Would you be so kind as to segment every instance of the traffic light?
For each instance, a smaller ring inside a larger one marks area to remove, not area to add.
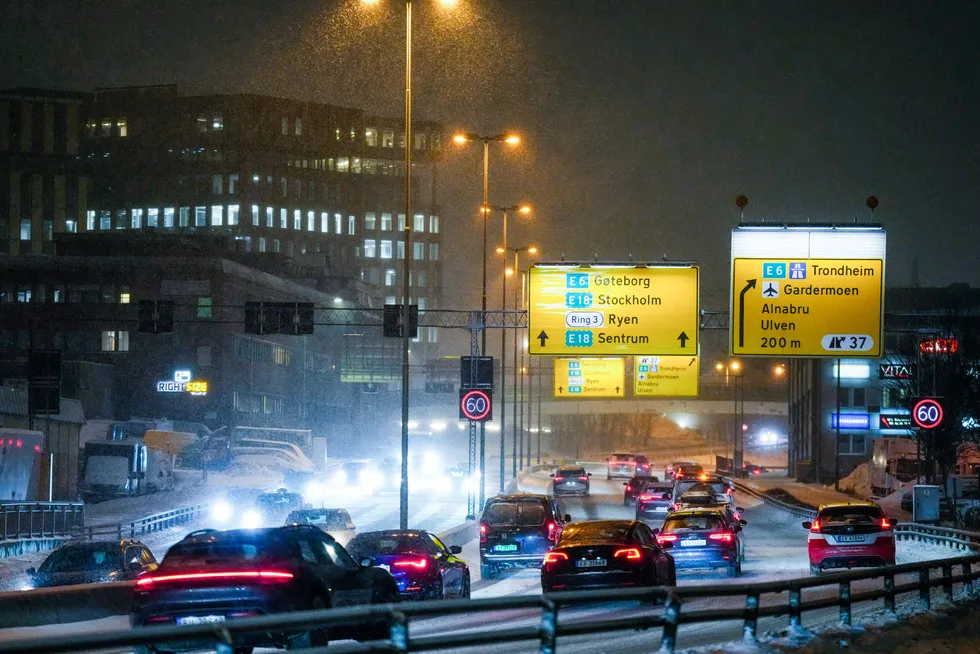
[[[314,320],[315,312],[313,303],[305,302],[245,302],[245,333],[262,335],[273,334],[298,335],[308,335],[314,333]]]
[[[401,329],[402,319],[401,321],[404,305],[400,304],[386,304],[384,307],[383,320],[383,337],[402,337],[403,333]],[[419,313],[417,305],[409,305],[409,336],[416,339],[418,335],[418,323]]]
[[[169,333],[173,332],[175,306],[174,300],[140,300],[138,311],[138,333]]]

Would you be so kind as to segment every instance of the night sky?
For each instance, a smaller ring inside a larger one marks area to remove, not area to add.
[[[978,208],[980,204],[980,2],[655,2],[648,0],[460,0],[460,7],[448,13],[427,0],[415,0],[415,115],[481,133],[517,130],[526,141],[518,151],[493,150],[491,157],[491,203],[532,202],[537,214],[511,236],[511,245],[536,242],[546,258],[655,259],[694,259],[703,264],[702,308],[725,309],[728,284],[728,231],[739,220],[733,197],[742,192],[750,198],[747,220],[869,221],[864,199],[871,193],[881,198],[876,217],[889,230],[888,284],[910,284],[916,267],[921,286],[980,281]],[[250,91],[353,106],[400,117],[404,95],[404,9],[401,1],[385,0],[368,12],[355,0],[6,0],[0,10],[0,87],[29,86],[74,89],[178,82],[205,91]],[[448,302],[474,309],[479,301],[479,207],[482,192],[480,148],[449,146],[442,181]],[[493,219],[491,245],[498,243],[499,219]]]

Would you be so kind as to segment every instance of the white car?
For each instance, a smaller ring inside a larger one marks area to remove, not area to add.
[[[345,548],[349,541],[356,536],[356,528],[348,511],[344,509],[321,508],[319,509],[306,509],[292,511],[285,521],[285,525],[302,524],[314,525],[332,537]]]

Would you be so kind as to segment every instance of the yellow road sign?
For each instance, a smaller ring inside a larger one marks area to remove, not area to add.
[[[697,266],[625,266],[554,265],[530,267],[529,295],[529,352],[533,355],[570,355],[693,354],[698,352],[699,316]]]
[[[884,259],[824,259],[734,258],[732,272],[731,351],[733,355],[795,357],[880,357],[882,350]]]
[[[554,394],[556,398],[580,399],[585,398],[622,398],[625,394],[625,366],[623,358],[555,358],[554,363]]]
[[[650,396],[697,396],[699,388],[699,357],[695,355],[687,356],[634,356],[634,397]]]

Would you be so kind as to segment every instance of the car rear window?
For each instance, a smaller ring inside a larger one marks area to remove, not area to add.
[[[821,524],[864,524],[877,523],[884,516],[878,507],[870,506],[849,506],[847,507],[836,507],[824,509],[819,513],[818,518]]]
[[[723,527],[722,519],[718,516],[710,515],[694,515],[690,516],[684,516],[670,517],[666,519],[661,530],[662,533],[670,533],[682,530],[708,530],[719,529]]]
[[[609,458],[613,461],[620,462],[627,462],[635,459],[633,456],[628,454],[614,454]]]
[[[526,502],[494,502],[485,509],[482,520],[488,524],[506,526],[536,526],[544,523],[547,515],[544,507],[540,503]]]
[[[558,470],[557,476],[585,476],[586,474],[584,468],[578,467],[576,468],[562,468]]]
[[[169,550],[161,563],[161,567],[168,568],[205,567],[213,565],[223,565],[256,562],[273,557],[284,550],[281,542],[274,538],[241,538],[237,539],[221,539],[199,542],[178,543]]]
[[[71,547],[62,549],[51,554],[40,566],[40,572],[54,573],[76,571],[112,570],[121,567],[121,554],[118,546],[93,546],[91,547]]]
[[[362,534],[357,536],[348,544],[347,549],[356,558],[368,556],[410,553],[434,553],[435,547],[428,539],[423,538],[421,534]]]
[[[625,540],[630,528],[629,523],[581,523],[569,525],[562,531],[561,544],[566,545],[581,542],[610,541],[621,541]]]

